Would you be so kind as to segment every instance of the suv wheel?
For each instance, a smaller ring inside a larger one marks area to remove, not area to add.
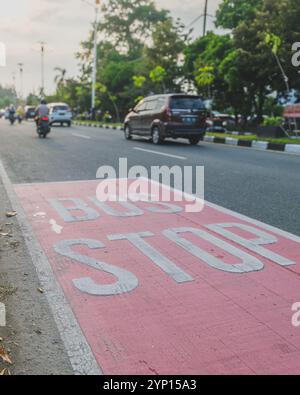
[[[124,131],[125,139],[127,140],[131,140],[132,138],[131,131],[129,125],[126,125]]]
[[[200,142],[201,138],[197,137],[193,137],[189,139],[190,144],[192,145],[196,145]]]
[[[152,140],[153,144],[157,145],[162,144],[164,140],[161,136],[161,133],[159,128],[158,127],[154,127],[152,133]]]

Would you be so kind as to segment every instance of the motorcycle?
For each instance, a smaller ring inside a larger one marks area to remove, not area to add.
[[[49,117],[45,117],[47,116],[40,118],[37,121],[37,133],[40,139],[41,138],[46,138],[47,136],[51,131],[49,120]]]
[[[10,122],[11,125],[14,125],[16,118],[15,119],[15,114],[14,113],[10,113],[9,116],[9,118],[8,118]]]

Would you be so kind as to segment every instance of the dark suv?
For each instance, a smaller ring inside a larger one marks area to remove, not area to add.
[[[206,128],[207,111],[204,106],[203,102],[199,96],[179,94],[169,94],[165,95],[157,95],[149,97],[143,100],[126,116],[124,128],[125,137],[128,141],[134,135],[147,136],[152,137],[153,144],[161,144],[165,138],[181,138],[188,139],[192,145],[198,144],[203,138],[205,134]]]

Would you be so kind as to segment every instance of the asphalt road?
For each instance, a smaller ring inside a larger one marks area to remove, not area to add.
[[[25,183],[84,180],[94,180],[99,166],[108,165],[118,168],[119,157],[128,158],[128,166],[143,165],[149,170],[151,166],[192,166],[201,165],[205,166],[205,197],[208,201],[233,210],[295,234],[300,235],[300,156],[269,152],[263,152],[245,148],[224,146],[216,144],[202,143],[194,147],[182,141],[169,141],[158,147],[144,139],[136,138],[129,142],[124,139],[122,132],[109,130],[74,126],[70,128],[55,127],[47,140],[37,139],[33,123],[11,126],[6,121],[0,120],[0,157],[12,182],[16,184]]]
[[[128,166],[143,165],[150,171],[150,166],[192,166],[203,165],[205,169],[205,196],[206,200],[300,236],[300,156],[206,143],[202,143],[197,146],[191,146],[184,141],[168,142],[161,146],[154,146],[146,139],[136,138],[127,142],[120,131],[84,127],[54,128],[46,141],[37,137],[33,123],[10,126],[5,120],[0,120],[0,159],[12,184],[19,184],[57,182],[84,180],[95,180],[97,171],[100,166],[112,166],[118,170],[119,158],[128,158]],[[12,374],[69,374],[72,370],[61,336],[61,331],[57,326],[50,311],[54,305],[48,303],[44,294],[38,291],[41,287],[41,279],[36,272],[24,242],[24,228],[22,233],[15,217],[6,225],[5,212],[15,209],[14,202],[9,202],[0,179],[0,227],[3,232],[10,232],[10,238],[0,237],[0,299],[6,304],[8,325],[0,330],[0,336],[5,340],[1,343],[10,350],[13,361]],[[296,282],[294,275],[288,281]]]

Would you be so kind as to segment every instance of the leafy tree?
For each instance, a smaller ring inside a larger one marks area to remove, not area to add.
[[[239,68],[239,58],[238,54],[235,50],[232,38],[228,35],[217,35],[209,32],[206,36],[196,40],[187,47],[185,51],[185,58],[184,71],[188,81],[191,83],[195,82],[199,93],[204,96],[208,96],[212,98],[216,107],[220,110],[225,110],[230,106],[237,115],[244,112],[244,108],[245,96],[242,85],[240,84],[238,72]]]
[[[223,0],[216,13],[217,23],[216,21],[217,26],[222,27],[226,29],[233,29],[239,26],[240,23],[246,23],[252,22],[255,18],[258,11],[262,8],[263,4],[263,0]]]
[[[214,67],[212,66],[207,66],[203,67],[200,67],[197,71],[196,69],[196,74],[195,79],[197,84],[200,88],[207,87],[211,86],[214,82],[215,80]]]
[[[8,106],[11,104],[15,104],[16,102],[16,93],[14,89],[9,87],[2,87],[0,84],[0,108],[3,108]]]
[[[280,0],[276,1],[264,0],[264,4],[261,13],[259,14],[257,23],[260,29],[264,29],[265,32],[271,36],[271,45],[276,52],[276,55],[280,61],[280,62],[289,81],[290,88],[300,90],[300,76],[296,69],[292,64],[291,59],[292,55],[291,50],[293,43],[300,42],[300,32],[299,28],[300,12],[300,3],[293,0]],[[274,87],[279,93],[284,94],[286,91],[286,85],[282,78],[282,71],[277,66],[277,75],[274,81]],[[274,49],[274,38],[280,44]],[[275,66],[277,62],[273,59]]]
[[[298,88],[300,81],[295,69],[291,64],[291,44],[300,39],[299,34],[298,22],[300,17],[300,4],[290,0],[279,0],[275,2],[270,0],[253,0],[245,2],[240,0],[224,0],[218,11],[217,20],[218,25],[227,28],[233,28],[233,44],[236,52],[231,55],[233,63],[228,59],[224,59],[223,65],[224,79],[231,84],[239,83],[248,99],[251,113],[256,114],[258,121],[262,120],[263,113],[268,96],[275,91],[279,95],[286,95],[286,80],[283,80],[282,75],[286,74],[290,81],[293,81],[294,88]],[[225,69],[233,70],[228,74]]]
[[[135,54],[141,50],[146,40],[150,38],[153,28],[158,22],[163,21],[167,18],[168,12],[164,10],[157,10],[154,2],[150,0],[109,0],[102,8],[104,16],[104,20],[100,25],[100,30],[104,32],[109,41],[120,50]]]
[[[154,68],[154,69],[150,71],[149,76],[151,81],[155,84],[161,84],[163,88],[164,93],[165,91],[165,86],[164,81],[166,77],[167,73],[165,68],[159,65]]]
[[[97,68],[97,83],[101,84],[107,88],[106,94],[97,89],[97,109],[103,112],[108,111],[118,117],[125,115],[129,108],[133,106],[137,97],[156,92],[180,90],[181,68],[179,64],[180,56],[183,52],[185,35],[183,31],[183,26],[178,19],[175,23],[166,10],[158,10],[153,0],[108,0],[103,7],[103,16],[98,28],[104,36],[97,48],[98,57]],[[79,79],[87,87],[91,82],[93,51],[93,31],[87,40],[81,43],[81,50],[76,56],[80,63],[80,72]],[[164,69],[163,73],[156,75],[160,67]]]
[[[66,69],[58,67],[56,67],[55,70],[56,71],[59,73],[55,76],[54,81],[58,86],[63,86],[65,83],[66,78],[66,73],[67,73]]]
[[[138,87],[138,89],[143,87],[146,81],[146,77],[142,76],[133,76],[133,79],[134,85],[137,89]]]
[[[34,93],[30,93],[27,97],[26,100],[26,104],[29,106],[36,106],[38,105],[40,100],[39,101],[39,97]]]
[[[145,62],[151,71],[157,69],[162,68],[166,71],[163,76],[163,80],[159,81],[163,84],[165,90],[172,92],[180,90],[180,85],[183,75],[180,63],[185,46],[185,41],[189,38],[184,31],[184,26],[179,19],[175,21],[171,18],[169,18],[164,21],[157,24],[152,34],[152,44],[144,49],[145,56]]]

